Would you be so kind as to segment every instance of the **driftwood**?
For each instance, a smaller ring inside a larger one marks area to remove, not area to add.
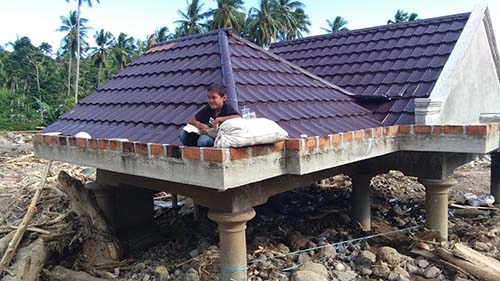
[[[486,269],[486,268],[490,270],[496,274],[500,276],[500,262],[494,258],[486,256],[480,253],[461,243],[456,243],[452,251],[454,255],[472,263],[479,267]]]
[[[49,171],[52,164],[51,160],[47,165],[42,176],[42,180],[39,185],[36,191],[28,208],[27,212],[17,230],[13,238],[10,242],[7,249],[4,254],[0,263],[0,273],[6,268],[8,267],[10,263],[16,252],[18,246],[31,219],[36,211],[36,205],[41,195],[41,192],[46,182]]]
[[[0,255],[3,255],[5,252],[7,248],[9,243],[12,239],[13,236],[14,238],[15,231],[12,231],[6,235],[2,238],[0,240]]]
[[[450,252],[442,248],[438,248],[434,251],[436,251],[437,255],[446,261],[456,266],[461,268],[465,271],[476,277],[478,280],[491,281],[496,281],[500,280],[500,275],[493,271],[489,268],[483,268],[470,262],[456,257]]]
[[[39,279],[40,273],[46,262],[48,258],[48,251],[46,247],[42,238],[39,238],[32,243],[20,249],[17,254],[16,258],[11,267],[12,273],[14,275],[7,275],[1,280],[6,281],[17,281],[21,280],[26,281],[35,281]]]
[[[74,271],[61,266],[56,266],[50,271],[44,271],[45,275],[50,279],[48,280],[57,281],[109,281],[106,279],[98,278],[91,275],[85,272],[78,271]]]
[[[472,280],[477,280],[474,276],[462,268],[439,257],[438,255],[431,251],[422,249],[417,249],[415,248],[411,250],[411,253],[419,255],[425,258],[441,265],[446,268],[452,272],[461,272]]]
[[[97,202],[93,193],[84,187],[84,185],[78,180],[73,178],[63,171],[58,174],[58,180],[61,186],[58,188],[65,192],[70,200],[72,208],[78,216],[84,234],[83,249],[83,262],[91,266],[101,266],[121,260],[123,255],[123,250],[113,230],[108,224],[103,213],[98,207]]]

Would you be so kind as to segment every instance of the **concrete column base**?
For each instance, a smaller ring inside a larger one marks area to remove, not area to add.
[[[151,226],[153,221],[153,214],[154,210],[153,199],[153,193],[152,191],[140,188],[120,185],[119,187],[104,185],[97,182],[91,182],[84,185],[94,193],[98,206],[103,212],[109,224],[117,230],[124,228],[134,227]]]
[[[425,204],[426,214],[426,227],[430,230],[435,230],[439,231],[441,241],[445,241],[448,240],[448,189],[457,183],[455,179],[419,179],[419,182],[425,186],[426,194],[426,200]]]
[[[370,184],[372,176],[367,174],[357,174],[352,176],[352,189],[351,200],[352,216],[354,221],[359,223],[364,231],[371,231],[371,191]]]
[[[490,175],[491,175],[490,182],[490,192],[495,198],[495,204],[500,204],[500,152],[493,152],[491,153],[490,154],[491,158]]]
[[[221,273],[222,281],[242,281],[247,280],[247,267],[246,244],[245,229],[246,231],[246,222],[252,219],[255,215],[255,210],[252,208],[248,209],[248,210],[234,213],[211,210],[208,213],[208,217],[212,220],[218,223],[219,228],[219,232],[221,255]]]

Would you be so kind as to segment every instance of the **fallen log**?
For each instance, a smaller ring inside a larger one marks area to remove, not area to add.
[[[98,278],[91,275],[85,272],[71,270],[61,266],[55,266],[52,270],[48,271],[44,271],[45,275],[47,275],[48,279],[54,281],[109,281],[106,279]]]
[[[123,255],[123,249],[118,240],[112,227],[109,226],[102,211],[98,207],[96,199],[94,195],[90,190],[86,189],[80,181],[71,177],[66,172],[61,171],[58,176],[58,180],[60,184],[59,188],[67,195],[70,200],[70,204],[77,215],[82,227],[83,235],[84,239],[83,244],[83,250],[82,261],[90,266],[100,266],[116,262],[122,259]]]
[[[39,185],[34,195],[28,208],[27,212],[17,230],[16,231],[14,236],[10,242],[7,249],[4,254],[0,262],[0,273],[6,268],[8,267],[10,263],[16,252],[18,246],[31,219],[36,212],[36,205],[41,195],[41,191],[45,185],[50,168],[52,164],[51,160],[47,165],[43,173],[42,180]]]
[[[39,238],[32,243],[20,249],[19,250],[13,263],[10,269],[12,275],[8,274],[1,280],[6,281],[17,281],[21,280],[26,281],[35,281],[39,280],[40,273],[44,266],[48,258],[48,251],[46,247],[42,238]]]
[[[437,248],[435,251],[440,257],[448,262],[457,266],[461,268],[477,278],[478,280],[491,281],[496,281],[500,280],[500,275],[493,271],[486,268],[482,268],[472,263],[462,259],[456,257],[450,252],[442,248]]]
[[[479,267],[487,268],[500,276],[500,262],[493,258],[484,255],[480,253],[461,243],[456,243],[453,248],[452,252],[456,256],[472,263]]]
[[[12,231],[6,235],[2,238],[0,240],[0,255],[3,255],[8,246],[8,245],[15,233],[15,231]]]
[[[417,249],[415,248],[410,251],[413,254],[419,255],[438,264],[442,265],[441,266],[446,268],[453,273],[460,272],[465,275],[470,279],[473,280],[477,280],[473,275],[462,268],[439,257],[438,255],[431,251],[422,249]]]

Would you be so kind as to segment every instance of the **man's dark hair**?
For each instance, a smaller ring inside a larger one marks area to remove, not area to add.
[[[225,96],[226,92],[224,86],[221,84],[216,82],[216,83],[211,84],[207,89],[207,92],[216,92],[221,96]]]

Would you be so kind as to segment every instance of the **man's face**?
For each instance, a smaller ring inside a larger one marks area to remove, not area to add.
[[[224,106],[223,105],[226,98],[225,96],[221,96],[219,93],[215,92],[209,92],[207,93],[208,103],[211,109],[220,109]]]

